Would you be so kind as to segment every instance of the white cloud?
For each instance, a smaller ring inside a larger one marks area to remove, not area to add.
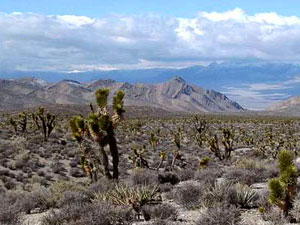
[[[88,17],[82,16],[66,15],[62,15],[64,16],[57,16],[57,19],[61,21],[59,22],[65,23],[65,24],[77,27],[80,27],[84,25],[88,25],[94,23],[95,21],[96,20]]]
[[[172,66],[177,67],[199,63],[205,63],[213,61],[240,60],[254,59],[259,60],[299,62],[300,56],[300,18],[293,16],[288,17],[279,15],[273,12],[249,15],[239,8],[224,12],[200,12],[193,18],[180,18],[164,17],[150,14],[125,16],[121,15],[113,15],[103,18],[91,18],[83,16],[67,15],[43,15],[28,13],[0,13],[0,70],[46,70],[67,71],[106,68],[136,68],[146,66],[168,67]]]

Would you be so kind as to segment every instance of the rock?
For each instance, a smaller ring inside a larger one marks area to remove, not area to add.
[[[251,185],[252,190],[253,190],[258,194],[262,196],[266,195],[268,192],[268,184],[266,183],[256,183]]]
[[[267,183],[254,183],[256,184],[252,184],[251,187],[253,189],[258,189],[256,190],[262,189],[266,189],[264,190],[268,189],[268,187]]]
[[[67,141],[63,139],[59,139],[59,144],[64,145],[68,144],[67,143]]]

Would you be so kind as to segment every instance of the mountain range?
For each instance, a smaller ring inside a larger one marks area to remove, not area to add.
[[[67,72],[55,71],[50,72],[44,71],[0,71],[0,76],[4,79],[18,79],[26,77],[34,77],[39,78],[48,82],[55,83],[65,79],[77,81],[81,83],[90,83],[94,81],[111,79],[121,83],[138,83],[157,84],[167,82],[175,76],[180,76],[188,83],[192,83],[206,89],[218,90],[232,100],[238,102],[242,107],[257,110],[263,110],[275,103],[289,98],[293,96],[300,96],[300,91],[299,87],[300,81],[300,65],[288,63],[254,62],[232,62],[212,63],[208,65],[198,65],[182,68],[156,68],[134,69],[97,70],[85,71],[71,71]]]
[[[206,90],[199,86],[187,83],[183,78],[176,76],[165,82],[155,84],[137,83],[133,84],[126,82],[118,82],[108,79],[102,79],[91,82],[80,82],[73,80],[63,80],[59,82],[47,82],[43,80],[34,78],[10,79],[0,79],[0,110],[6,110],[19,109],[49,104],[79,105],[94,102],[94,93],[97,88],[109,88],[110,92],[109,101],[111,102],[113,93],[119,89],[125,91],[125,105],[130,106],[141,106],[154,107],[170,111],[183,112],[242,112],[244,109],[237,103],[231,100],[221,93],[213,90]]]
[[[267,112],[268,111],[272,113],[279,113],[288,115],[293,116],[300,116],[300,96],[295,96],[290,98],[289,98],[286,100],[280,102],[271,106],[272,107],[267,108]]]

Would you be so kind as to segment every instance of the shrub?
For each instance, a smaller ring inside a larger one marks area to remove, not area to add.
[[[294,203],[293,207],[290,212],[290,215],[298,222],[300,222],[300,200],[298,199],[294,201]]]
[[[198,207],[200,203],[201,195],[203,190],[200,185],[195,184],[190,182],[188,182],[179,187],[176,188],[173,193],[173,197],[176,202],[181,205],[189,209]]]
[[[103,177],[95,183],[93,183],[89,186],[88,191],[94,198],[95,196],[96,195],[103,194],[109,191],[114,189],[117,183],[111,180],[104,177]]]
[[[167,173],[162,173],[158,175],[158,180],[160,184],[168,183],[172,183],[170,184],[174,185],[180,182],[180,180],[178,176],[177,175],[177,174],[170,172],[165,172]]]
[[[232,168],[234,169],[231,169],[227,172],[225,173],[224,178],[225,178],[233,182],[234,183],[241,183],[245,184],[250,185],[254,183],[260,182],[264,181],[264,177],[261,176],[261,173],[258,173],[258,171],[251,170],[245,169],[239,168],[241,169]]]
[[[289,221],[287,219],[279,208],[277,208],[271,207],[270,209],[265,211],[262,216],[263,216],[263,219],[267,221],[270,221],[272,225],[283,225],[288,224]]]
[[[205,169],[197,170],[195,174],[194,179],[198,181],[207,186],[213,186],[217,179],[217,178],[221,177],[222,173],[223,173],[220,169],[212,168],[207,168]]]
[[[179,177],[180,181],[184,181],[191,180],[194,176],[195,174],[195,170],[189,169],[182,169],[183,170],[179,170],[177,173]]]
[[[15,195],[0,195],[0,203],[1,201],[0,208],[0,224],[9,225],[14,225],[19,223],[20,221],[20,208],[14,203],[16,203],[16,199]]]
[[[87,225],[85,224],[94,225],[111,225],[120,224],[121,221],[123,225],[128,224],[133,218],[130,210],[120,207],[115,207],[106,203],[99,202],[96,204],[92,204],[84,205],[76,203],[77,204],[70,204],[66,205],[58,211],[53,211],[48,215],[43,218],[42,225],[54,225],[67,224],[72,225]]]
[[[153,225],[170,225],[173,223],[170,223],[167,221],[161,219],[157,219],[155,220],[150,224]]]
[[[208,208],[206,212],[202,214],[201,218],[196,222],[196,225],[220,225],[233,224],[237,224],[240,220],[240,210],[234,206],[220,205],[212,208]]]
[[[178,215],[177,211],[172,205],[166,204],[159,204],[154,206],[150,205],[144,207],[144,210],[150,215],[151,219],[159,219],[163,220],[167,219],[172,220],[176,220]]]
[[[152,171],[151,171],[147,169],[139,168],[135,168],[137,169],[134,169],[132,174],[130,177],[130,183],[133,185],[157,185],[158,183],[158,179],[157,174]]]
[[[50,187],[50,191],[51,195],[50,196],[49,201],[50,202],[55,205],[63,196],[65,192],[70,191],[80,191],[84,192],[85,191],[84,187],[81,186],[77,184],[71,183],[73,182],[63,181],[59,181],[52,183],[52,185]]]
[[[50,190],[43,187],[40,188],[32,192],[31,193],[31,198],[33,202],[34,202],[36,207],[43,211],[55,206],[55,203],[52,197],[52,194]]]
[[[1,200],[0,209],[0,224],[7,225],[15,225],[19,223],[20,221],[20,217],[19,210],[16,206],[12,205],[4,205],[2,201]]]
[[[57,203],[58,207],[61,207],[65,205],[78,204],[84,204],[91,203],[89,196],[84,193],[77,191],[67,191],[63,193],[61,198],[59,199]]]

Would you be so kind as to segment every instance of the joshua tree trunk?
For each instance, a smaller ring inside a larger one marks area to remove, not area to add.
[[[113,129],[109,129],[108,131],[109,143],[110,151],[112,156],[113,170],[113,179],[118,179],[119,173],[118,169],[119,159],[119,155],[117,145],[117,143]]]
[[[112,177],[109,170],[109,162],[108,157],[104,149],[104,146],[100,145],[100,150],[102,157],[102,162],[104,169],[104,173],[105,175],[108,179],[112,179]]]

